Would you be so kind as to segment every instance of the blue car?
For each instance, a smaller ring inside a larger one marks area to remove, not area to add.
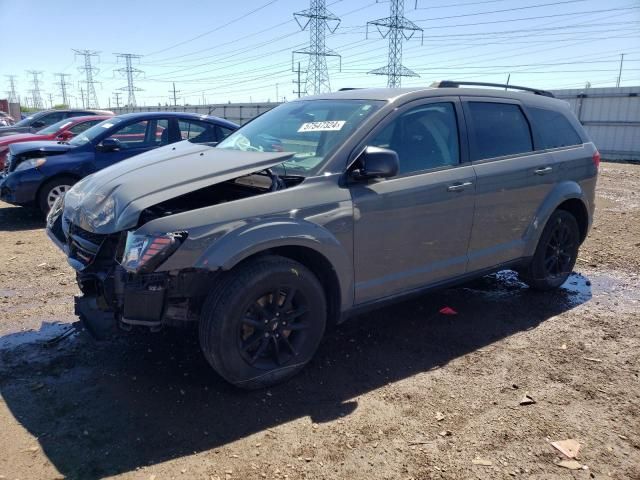
[[[46,214],[57,199],[75,183],[86,176],[120,161],[158,147],[185,140],[197,143],[216,144],[237,129],[238,125],[217,117],[178,112],[149,112],[125,114],[108,119],[78,135],[68,142],[38,141],[14,144],[10,146],[0,182],[0,200],[17,205],[36,206]]]

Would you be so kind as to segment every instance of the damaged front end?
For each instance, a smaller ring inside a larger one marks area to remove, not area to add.
[[[218,273],[213,269],[198,269],[188,262],[175,269],[160,268],[189,238],[188,229],[151,233],[144,227],[157,219],[273,191],[302,181],[298,179],[275,179],[270,175],[255,174],[291,154],[258,154],[258,162],[251,163],[234,158],[239,152],[210,153],[216,149],[185,145],[186,151],[176,163],[181,163],[178,170],[159,175],[157,163],[165,161],[162,157],[153,158],[143,155],[123,163],[129,172],[115,166],[88,177],[80,182],[53,206],[47,218],[47,233],[57,246],[63,250],[70,265],[77,271],[77,281],[83,295],[75,298],[75,312],[96,338],[105,338],[121,330],[130,330],[135,326],[144,326],[156,331],[164,326],[178,326],[197,321],[202,303]],[[217,158],[206,159],[206,153]]]
[[[83,296],[75,296],[75,312],[93,336],[100,339],[110,337],[120,330],[129,331],[134,326],[144,326],[156,331],[167,325],[177,326],[196,320],[206,289],[216,272],[193,270],[154,272],[155,268],[171,255],[186,237],[184,231],[173,235],[137,236],[132,232],[122,232],[111,234],[95,234],[72,224],[58,207],[49,214],[47,231],[52,239],[66,254],[69,264],[77,271],[77,281]]]

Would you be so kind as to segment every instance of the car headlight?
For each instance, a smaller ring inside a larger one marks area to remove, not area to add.
[[[124,251],[120,263],[127,271],[134,273],[146,273],[151,272],[172,254],[181,244],[187,237],[187,232],[177,232],[164,234],[146,235],[139,235],[128,231]]]
[[[115,218],[116,203],[114,197],[111,196],[100,198],[100,195],[96,195],[93,204],[87,204],[83,206],[80,212],[80,226],[94,232],[100,228],[112,222]]]
[[[55,222],[62,213],[64,208],[64,194],[57,198],[53,205],[49,211],[46,218],[46,224],[48,228],[52,228]]]
[[[33,159],[24,160],[18,164],[14,171],[19,171],[26,170],[32,168],[36,168],[40,167],[46,163],[47,159],[45,158],[31,158]]]

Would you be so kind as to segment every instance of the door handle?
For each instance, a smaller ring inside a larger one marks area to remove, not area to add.
[[[470,182],[466,182],[462,183],[459,183],[447,186],[447,191],[452,192],[462,191],[467,187],[471,186],[474,183]]]
[[[544,175],[551,172],[553,170],[552,167],[548,166],[547,167],[541,168],[534,170],[534,173],[538,175]]]

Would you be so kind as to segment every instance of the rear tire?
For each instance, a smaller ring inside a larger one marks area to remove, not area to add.
[[[42,213],[46,216],[56,199],[60,196],[64,194],[77,182],[76,178],[69,176],[60,176],[62,177],[57,177],[45,183],[41,188],[37,199],[38,205]]]
[[[561,286],[572,272],[576,262],[580,240],[580,233],[578,223],[572,214],[564,210],[556,210],[549,219],[541,235],[533,257],[530,263],[520,274],[521,279],[533,289],[544,291],[555,289]]]
[[[315,354],[324,333],[327,318],[324,290],[315,275],[303,265],[287,258],[276,256],[264,256],[251,261],[227,273],[222,282],[206,299],[200,318],[199,333],[201,349],[211,366],[227,381],[243,389],[253,389],[267,387],[283,381],[298,373]]]

